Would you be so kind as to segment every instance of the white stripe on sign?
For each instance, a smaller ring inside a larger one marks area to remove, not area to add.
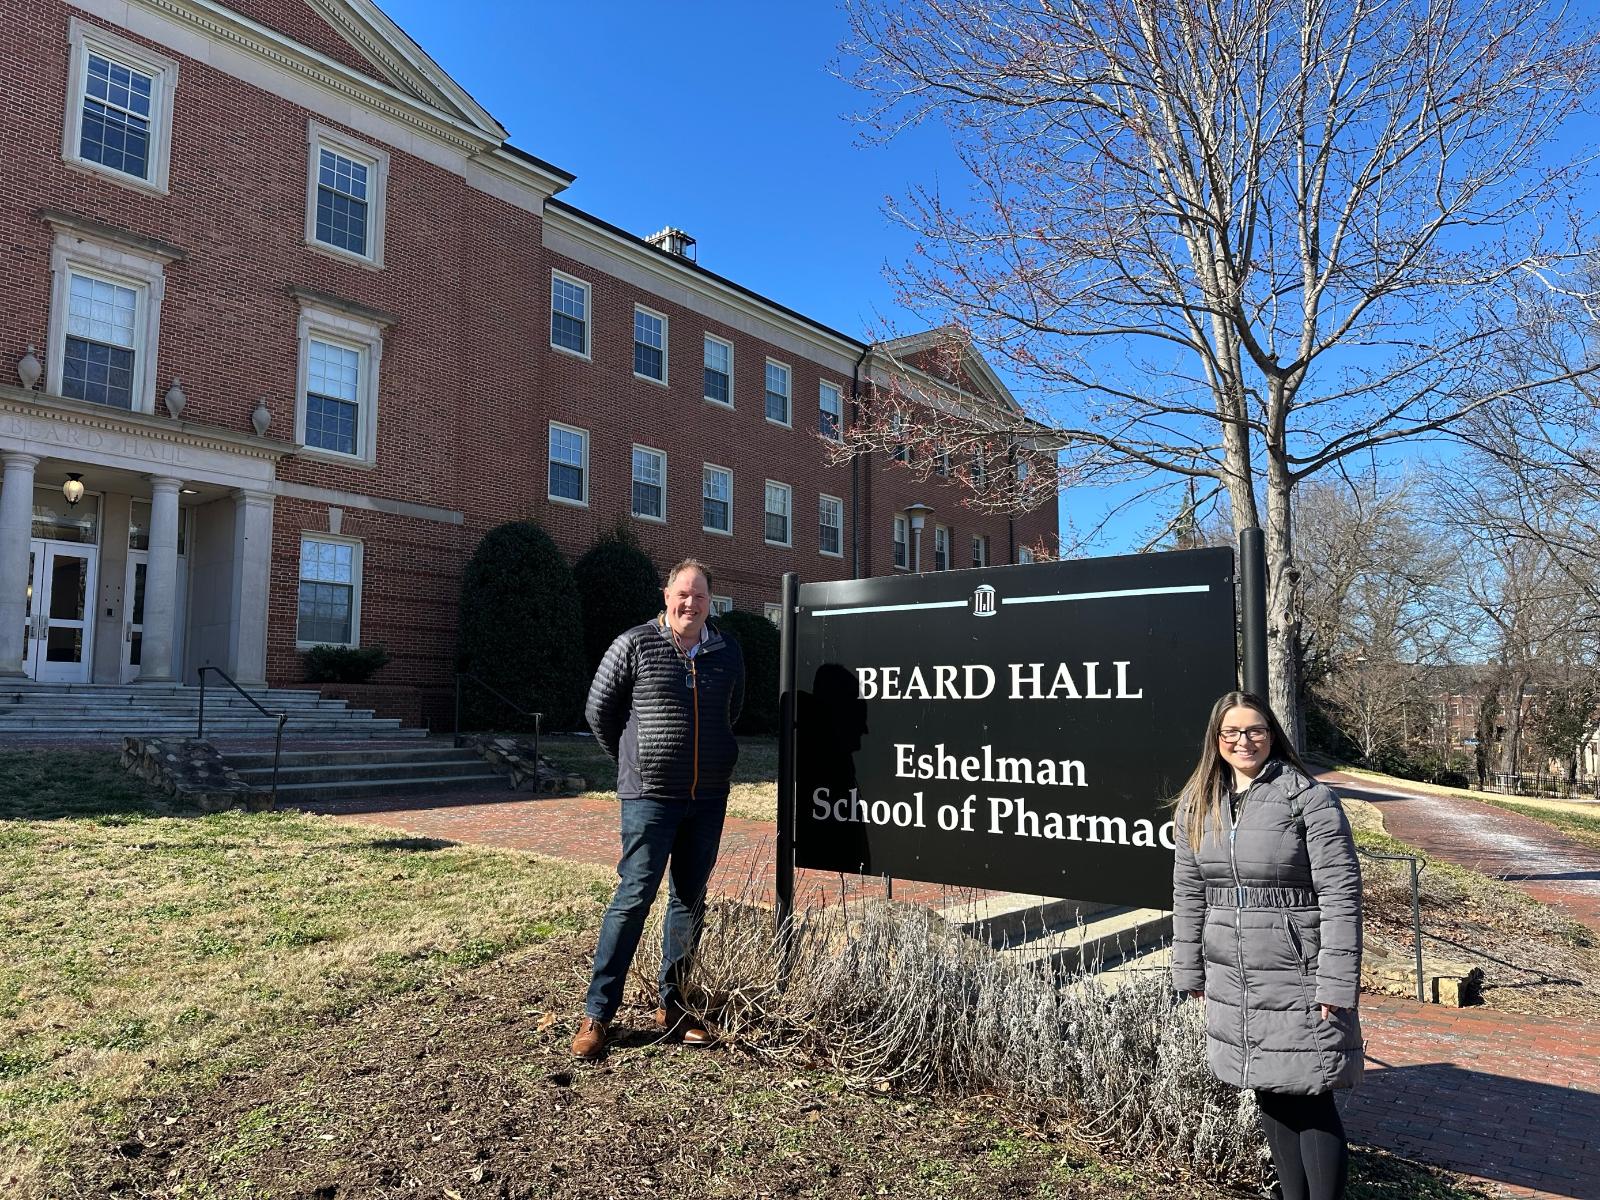
[[[1203,593],[1210,591],[1210,585],[1184,585],[1167,587],[1016,597],[996,597],[1000,606],[1143,596]],[[962,600],[873,606],[848,607],[813,610],[809,615],[813,617],[821,617],[968,607],[971,602],[970,597]]]
[[[1001,602],[1005,605],[1047,603],[1065,601],[1177,594],[1203,593],[1210,591],[1210,585],[1185,585],[1168,587],[1117,590],[1081,593],[1044,595],[1024,597],[1007,597]]]
[[[864,614],[952,608],[966,608],[970,603],[970,599],[963,600],[875,606],[852,607],[815,610],[809,615],[815,617]]]

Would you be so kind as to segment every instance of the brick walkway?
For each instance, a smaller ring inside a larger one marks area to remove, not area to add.
[[[1600,1027],[1512,1016],[1483,1009],[1444,1009],[1388,997],[1366,996],[1361,1003],[1370,1061],[1366,1079],[1341,1105],[1352,1139],[1478,1177],[1516,1196],[1600,1199]],[[496,789],[447,797],[328,802],[315,809],[349,821],[374,823],[415,835],[536,852],[613,868],[619,851],[616,800],[589,798],[533,800]],[[772,872],[772,826],[730,816],[713,888],[724,894],[768,894]],[[1457,836],[1454,853],[1445,854],[1439,825],[1490,833],[1425,807],[1404,808],[1409,797],[1372,795],[1371,786],[1349,781],[1348,787],[1382,804],[1392,832],[1432,854],[1481,867],[1489,860],[1483,847]],[[882,895],[882,882],[800,872],[801,902],[848,896]],[[951,901],[949,890],[898,881],[896,899]],[[1498,857],[1495,869],[1515,875],[1516,862]],[[1542,882],[1529,876],[1519,883],[1531,890]]]

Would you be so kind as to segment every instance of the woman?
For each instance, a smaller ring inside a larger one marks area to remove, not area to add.
[[[1357,1011],[1361,946],[1361,879],[1351,829],[1333,791],[1313,781],[1265,701],[1237,690],[1221,697],[1212,710],[1198,764],[1178,800],[1174,888],[1173,978],[1176,988],[1206,1002],[1208,1066],[1225,1083],[1254,1089],[1284,1200],[1334,1200],[1344,1195],[1348,1150],[1332,1092],[1356,1084],[1364,1060]]]

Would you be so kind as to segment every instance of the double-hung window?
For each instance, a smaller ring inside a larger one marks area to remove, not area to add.
[[[905,569],[909,566],[909,532],[908,519],[902,515],[896,515],[893,519],[893,564],[896,568]]]
[[[842,391],[837,385],[824,381],[819,384],[819,433],[824,438],[836,442],[842,440]]]
[[[972,566],[977,567],[986,567],[990,564],[988,537],[984,535],[974,535],[972,539]]]
[[[313,247],[330,250],[374,266],[382,267],[385,196],[389,157],[386,152],[359,142],[330,127],[313,122],[309,126],[307,217],[307,242]]]
[[[906,462],[909,456],[908,448],[904,440],[904,422],[900,412],[891,413],[890,429],[893,461]]]
[[[707,401],[731,407],[733,403],[732,380],[733,348],[732,344],[707,333],[704,338],[704,397]]]
[[[665,493],[666,459],[664,452],[635,444],[632,454],[632,514],[643,519],[665,521]]]
[[[970,477],[972,485],[975,489],[981,490],[988,486],[988,471],[987,460],[982,450],[974,453],[972,457]]]
[[[1023,483],[1027,480],[1029,472],[1029,465],[1027,460],[1019,456],[1016,461],[1015,467],[1016,479],[1019,484]]]
[[[934,531],[934,570],[939,571],[946,571],[950,569],[950,549],[951,541],[950,530],[942,525],[936,525]]]
[[[790,410],[791,388],[791,374],[788,366],[767,359],[765,370],[765,414],[768,421],[787,426],[791,424]]]
[[[936,474],[942,477],[948,477],[950,470],[950,455],[948,449],[940,448],[936,450],[934,461],[934,467]]]
[[[1019,564],[1032,564],[1035,560],[1034,554],[1031,548],[1024,546],[1019,548],[1017,560]]]
[[[842,556],[842,521],[843,508],[841,499],[823,494],[819,499],[819,547],[822,554],[830,556]]]
[[[702,527],[705,531],[731,535],[733,477],[731,471],[711,464],[703,464],[703,507]]]
[[[636,307],[634,314],[634,375],[660,383],[667,383],[667,317],[643,308]]]
[[[710,599],[710,615],[714,617],[720,617],[733,610],[733,601],[731,597],[720,595],[712,595]]]
[[[790,522],[792,502],[792,490],[788,485],[768,480],[765,486],[765,540],[770,544],[787,546],[791,544],[791,529]]]
[[[549,425],[549,458],[548,497],[554,501],[577,505],[588,505],[588,435],[586,430],[551,421]]]
[[[763,616],[769,621],[775,625],[781,625],[782,617],[782,603],[766,602],[763,605]]]
[[[58,233],[51,256],[52,282],[49,334],[46,345],[46,387],[60,395],[109,407],[149,413],[154,411],[157,339],[167,257],[152,257],[150,248],[108,240],[95,242],[65,220],[52,222]]]
[[[551,290],[551,324],[550,341],[552,348],[572,353],[587,358],[589,354],[589,308],[590,290],[587,283],[553,271]]]
[[[298,328],[299,366],[294,437],[311,456],[370,465],[375,462],[379,373],[382,354],[382,326],[366,316],[341,310],[303,298]]]
[[[64,124],[63,156],[66,160],[146,190],[167,192],[170,155],[172,100],[178,74],[178,64],[112,32],[86,24],[73,17],[69,23],[70,65],[68,110]]]
[[[299,566],[296,639],[302,645],[328,644],[350,646],[359,645],[360,588],[362,548],[360,542],[317,535],[302,535]]]

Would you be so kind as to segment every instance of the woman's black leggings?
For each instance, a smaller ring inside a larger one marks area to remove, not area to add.
[[[1283,1200],[1340,1200],[1345,1194],[1348,1166],[1348,1152],[1345,1133],[1331,1092],[1314,1095],[1295,1095],[1257,1090],[1255,1094],[1261,1114],[1262,1126],[1280,1182]]]

